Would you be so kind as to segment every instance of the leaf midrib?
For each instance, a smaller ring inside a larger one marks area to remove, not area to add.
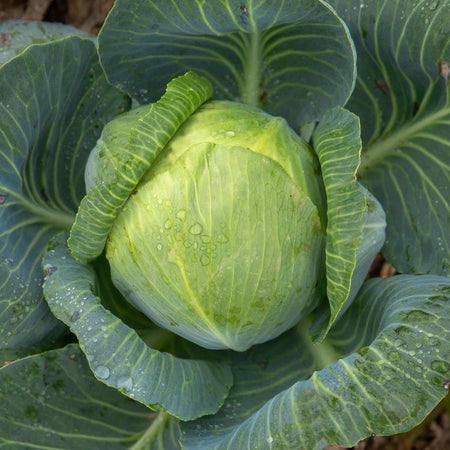
[[[361,163],[357,174],[362,174],[373,167],[378,163],[386,158],[392,150],[398,148],[408,140],[415,136],[414,135],[432,125],[439,120],[450,114],[450,107],[446,107],[415,122],[410,125],[404,125],[391,134],[385,139],[379,140],[367,148],[361,155]]]
[[[262,53],[262,43],[261,34],[255,26],[253,31],[247,35],[247,54],[248,56],[247,63],[244,67],[243,82],[241,88],[241,94],[242,102],[254,106],[259,107],[261,103],[260,98],[260,84],[262,77],[262,62],[263,58]]]
[[[41,222],[60,228],[70,228],[75,220],[75,214],[66,212],[42,205],[33,202],[24,197],[16,197],[18,201],[18,204],[30,213]],[[3,206],[7,206],[7,204]]]

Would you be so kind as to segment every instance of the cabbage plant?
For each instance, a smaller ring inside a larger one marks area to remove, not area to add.
[[[447,394],[450,385],[449,174],[450,111],[449,98],[450,2],[357,2],[353,0],[278,2],[117,0],[97,39],[66,25],[11,21],[0,24],[0,393],[0,443],[10,448],[175,449],[321,449],[334,444],[348,447],[369,436],[405,432],[422,422]],[[365,278],[379,251],[401,273],[391,278]]]

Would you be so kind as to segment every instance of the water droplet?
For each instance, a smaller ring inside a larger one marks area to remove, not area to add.
[[[396,351],[392,351],[388,353],[387,358],[391,361],[398,361],[400,360],[400,356],[398,352]]]
[[[176,216],[179,220],[184,221],[186,218],[186,211],[184,210],[179,210],[176,214]]]
[[[170,229],[173,225],[173,223],[169,218],[164,224],[164,228],[166,229]]]
[[[418,310],[414,310],[416,311],[412,311],[406,315],[406,320],[410,322],[413,322],[420,323],[428,320],[429,315],[428,314]]]
[[[101,379],[106,379],[108,378],[110,374],[110,370],[105,366],[98,366],[95,370],[96,375]]]
[[[200,259],[202,265],[205,266],[209,264],[210,260],[209,256],[205,255],[202,255]]]
[[[161,251],[163,247],[162,244],[158,244],[157,246],[157,250],[160,251]]]
[[[223,234],[221,234],[223,233],[219,234],[217,238],[217,242],[221,243],[225,243],[228,242],[228,238]]]
[[[226,137],[229,138],[233,138],[235,136],[235,132],[233,131],[227,131],[225,134]]]
[[[443,374],[447,373],[450,369],[450,363],[447,362],[442,360],[436,360],[431,363],[431,368],[436,371]]]
[[[270,436],[266,439],[267,443],[271,444],[273,441],[274,440],[273,437]]]
[[[203,231],[203,227],[198,223],[196,223],[190,227],[189,232],[194,235],[198,235]]]
[[[133,387],[133,381],[131,377],[125,376],[118,379],[118,388],[126,391],[130,391]]]
[[[439,0],[437,0],[433,1],[433,2],[429,4],[429,10],[432,11],[436,10],[436,8],[437,8],[439,4]]]
[[[434,337],[430,337],[428,341],[431,346],[433,347],[440,346],[441,343],[440,340]]]

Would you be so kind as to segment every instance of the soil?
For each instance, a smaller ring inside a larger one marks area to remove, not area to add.
[[[115,0],[0,0],[0,22],[12,19],[34,20],[69,24],[92,34],[97,34]],[[450,449],[450,396],[445,399],[422,424],[407,433],[387,437],[379,436],[371,437],[357,444],[353,449],[358,450],[445,450]],[[380,276],[385,277],[396,275],[395,269],[384,261],[383,257],[378,257],[374,262],[368,277]],[[325,450],[343,450],[343,447],[335,446],[329,446]]]
[[[59,22],[69,24],[90,33],[95,34],[99,31],[107,14],[114,4],[114,0],[0,0],[0,21],[15,19],[34,20],[52,22]]]

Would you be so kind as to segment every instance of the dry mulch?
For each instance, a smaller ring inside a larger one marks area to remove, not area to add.
[[[2,0],[0,3],[0,21],[15,19],[33,20],[53,22],[60,22],[72,25],[87,32],[94,34],[98,33],[107,14],[114,4],[114,0]]]
[[[97,34],[103,23],[108,12],[114,4],[114,0],[0,0],[0,22],[12,19],[19,19],[66,23],[93,34]],[[379,436],[371,437],[358,443],[353,449],[358,450],[446,450],[450,449],[450,402],[448,396],[447,402],[443,402],[422,424],[407,433],[387,437]],[[379,256],[374,262],[368,277],[380,276],[387,277],[395,275],[397,271]],[[344,448],[337,446],[329,446],[326,450],[341,450]]]

